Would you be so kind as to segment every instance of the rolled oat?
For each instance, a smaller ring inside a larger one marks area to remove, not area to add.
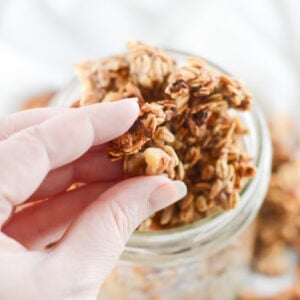
[[[240,82],[220,72],[198,57],[189,57],[184,65],[178,65],[171,56],[162,50],[139,42],[129,42],[127,53],[77,65],[77,72],[85,90],[80,100],[81,106],[104,101],[112,101],[133,96],[139,98],[140,116],[130,130],[110,143],[108,153],[111,160],[124,159],[124,170],[129,176],[142,175],[165,175],[172,179],[184,180],[188,187],[188,194],[183,200],[157,213],[139,227],[143,230],[160,229],[178,226],[197,221],[219,210],[231,210],[239,203],[239,195],[244,179],[254,176],[255,170],[251,160],[241,146],[242,136],[248,132],[237,118],[228,112],[234,109],[245,111],[251,108],[251,97]]]

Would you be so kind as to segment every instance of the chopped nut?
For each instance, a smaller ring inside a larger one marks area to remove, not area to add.
[[[172,205],[168,207],[163,210],[161,214],[160,220],[160,224],[164,226],[170,223],[173,217],[174,211],[175,211],[175,207],[176,206]]]
[[[201,195],[196,198],[195,203],[197,210],[201,213],[202,213],[207,211],[209,206],[208,199]]]

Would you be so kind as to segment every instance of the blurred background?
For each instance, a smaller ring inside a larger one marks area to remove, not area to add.
[[[280,114],[296,124],[292,139],[299,140],[296,132],[300,125],[300,0],[184,0],[109,0],[0,0],[0,116],[16,111],[22,106],[25,100],[40,94],[55,92],[64,87],[74,77],[73,64],[82,60],[95,58],[124,51],[127,40],[139,40],[161,47],[178,50],[202,56],[227,70],[236,77],[241,78],[254,96],[255,101],[259,102],[268,118],[274,120],[274,116]],[[251,274],[248,285],[263,294],[274,294],[290,285],[295,279],[288,268],[272,277]],[[284,121],[282,135],[290,134],[293,126]],[[295,265],[295,254],[290,254],[287,264]],[[295,201],[300,203],[298,195]],[[291,160],[290,156],[285,162]]]
[[[42,0],[0,0],[0,80],[1,114],[6,113],[6,107],[2,107],[4,102],[9,108],[11,103],[39,90],[59,88],[67,83],[73,75],[72,64],[84,59],[97,57],[123,51],[128,40],[133,39],[141,40],[151,44],[201,55],[224,67],[236,76],[242,78],[258,100],[262,102],[265,109],[273,113],[273,110],[281,110],[294,111],[300,92],[299,81],[300,73],[300,2],[296,0],[188,0],[184,1],[168,0]]]

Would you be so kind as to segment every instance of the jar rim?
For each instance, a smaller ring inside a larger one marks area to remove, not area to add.
[[[224,212],[220,212],[193,223],[174,228],[154,231],[135,231],[131,236],[125,248],[124,255],[121,257],[126,260],[130,258],[130,254],[127,258],[126,251],[129,254],[140,250],[144,254],[154,255],[156,251],[161,252],[164,247],[164,254],[178,253],[183,251],[182,247],[176,247],[175,242],[191,238],[198,241],[198,245],[201,239],[205,243],[209,241],[209,236],[216,234],[218,230],[222,230],[223,225],[228,223],[242,212],[248,206],[251,199],[251,195],[255,194],[258,184],[264,175],[264,183],[261,189],[261,201],[255,205],[252,205],[253,214],[257,212],[261,205],[268,186],[271,167],[271,145],[268,127],[263,114],[258,104],[253,102],[252,111],[241,112],[237,112],[238,116],[245,122],[249,129],[250,134],[245,139],[256,139],[254,153],[251,155],[257,170],[256,176],[248,180],[240,194],[241,199],[237,207],[230,211]],[[182,52],[166,49],[173,56],[180,56],[183,58],[193,55]],[[227,71],[208,60],[204,58],[210,65],[225,74],[230,75]],[[244,227],[254,218],[243,221],[238,232]],[[232,232],[231,238],[235,232]]]
[[[242,207],[246,204],[243,197],[248,190],[253,190],[255,184],[255,180],[258,174],[253,178],[249,179],[243,188],[240,193],[240,202],[236,208],[230,211],[224,212],[218,212],[210,216],[196,222],[189,224],[169,229],[158,230],[154,231],[135,231],[132,235],[130,239],[139,239],[143,237],[147,239],[158,236],[165,241],[165,237],[171,238],[172,239],[171,235],[177,235],[183,232],[192,232],[200,226],[205,226],[212,221],[216,220],[216,219],[231,215],[232,212]],[[261,127],[266,126],[265,122],[262,118],[262,114],[259,107],[255,103],[251,112],[243,112],[243,114],[248,114],[256,119],[259,123]],[[261,150],[263,143],[260,143],[259,148],[257,152],[257,156],[253,158],[255,167],[259,170],[261,166],[262,159],[265,158],[264,154]],[[265,137],[269,136],[269,133],[265,132],[259,134],[261,142]],[[264,151],[267,153],[268,151]]]
[[[261,205],[268,186],[271,168],[272,151],[269,133],[267,124],[263,114],[258,104],[254,101],[251,111],[241,112],[235,112],[249,129],[249,134],[244,138],[247,146],[252,149],[252,153],[248,153],[253,159],[257,170],[256,177],[249,179],[240,193],[240,201],[237,207],[230,211],[224,212],[220,212],[193,223],[175,228],[153,231],[135,231],[131,236],[125,247],[125,250],[121,257],[121,261],[130,261],[140,259],[145,261],[146,256],[152,262],[154,257],[160,256],[161,263],[166,257],[175,255],[183,257],[187,252],[191,257],[193,251],[199,255],[199,251],[206,252],[212,250],[209,246],[214,239],[220,242],[218,246],[220,248],[229,239],[242,230],[254,217]],[[81,86],[76,78],[61,92],[51,100],[51,105],[55,105],[65,106],[72,103],[66,103],[66,99],[73,101],[75,96],[79,95],[81,91]],[[183,61],[186,57],[195,55],[174,50],[166,49],[176,60]],[[229,75],[229,73],[209,60],[204,58],[208,64],[225,74]],[[235,230],[229,231],[227,227],[236,219]],[[255,193],[261,200],[254,203],[251,199]],[[189,246],[191,238],[194,245]],[[218,247],[213,247],[214,251]]]
[[[257,144],[258,152],[254,159],[257,170],[256,176],[248,181],[240,194],[241,197],[240,202],[236,208],[230,211],[220,213],[191,224],[172,229],[153,231],[135,231],[130,238],[121,257],[122,263],[127,263],[140,261],[144,264],[154,265],[152,263],[167,264],[171,263],[176,259],[191,259],[196,256],[203,256],[214,253],[226,246],[226,244],[243,230],[253,220],[259,209],[262,203],[268,188],[271,171],[271,161],[272,157],[271,144],[267,125],[261,112],[258,106],[255,104],[252,111],[248,113],[249,119],[251,118],[256,129],[256,136],[259,143]]]

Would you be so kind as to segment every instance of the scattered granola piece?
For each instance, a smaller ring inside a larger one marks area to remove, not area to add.
[[[298,268],[294,285],[286,290],[285,290],[278,294],[273,296],[267,297],[260,296],[256,295],[253,293],[241,293],[239,297],[237,298],[240,300],[300,300],[300,271],[298,266]]]
[[[273,146],[273,171],[268,192],[257,219],[257,228],[255,249],[253,261],[254,268],[259,272],[269,275],[279,275],[284,273],[287,268],[287,258],[284,250],[288,245],[300,251],[300,157],[295,154],[297,150],[296,142],[297,138],[296,132],[292,123],[289,119],[282,117],[275,117],[270,123]]]
[[[41,94],[39,94],[29,99],[25,100],[24,105],[20,108],[23,110],[36,108],[43,107],[47,107],[51,99],[55,94],[55,92],[45,92]]]

